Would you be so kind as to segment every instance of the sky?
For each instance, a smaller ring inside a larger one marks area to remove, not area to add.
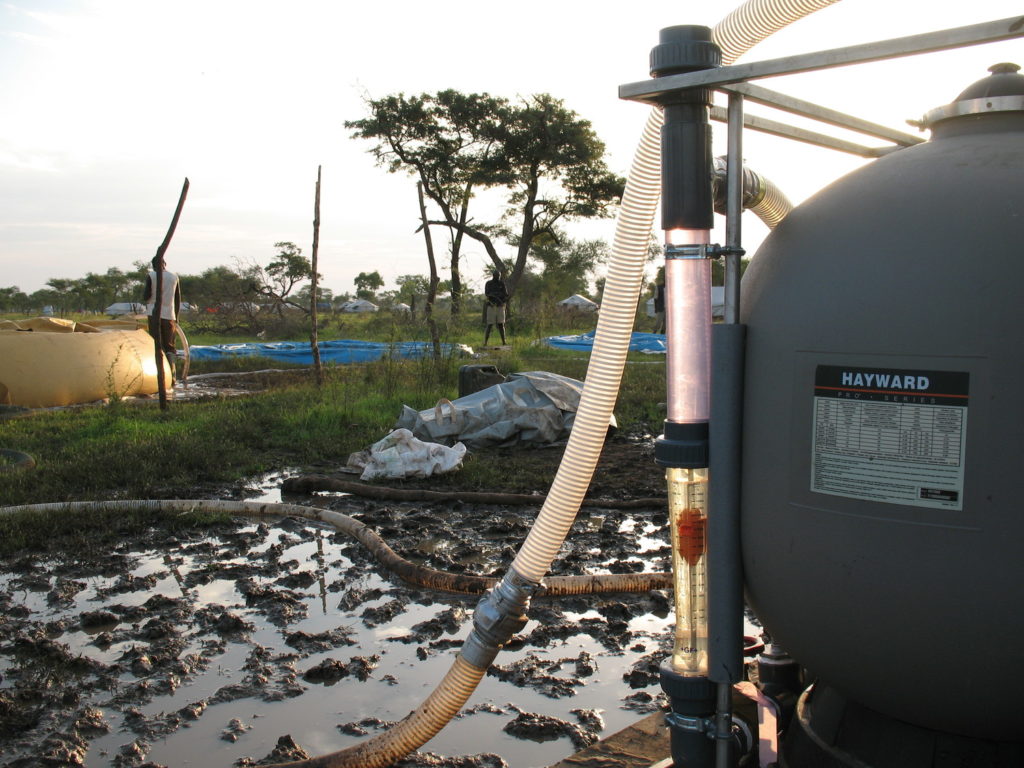
[[[678,24],[714,25],[738,5],[738,1],[586,3],[575,0],[518,0],[514,3],[391,0],[387,5],[321,0],[0,0],[0,287],[15,286],[31,294],[52,278],[77,278],[150,259],[165,235],[185,177],[191,189],[166,259],[170,270],[195,275],[213,266],[271,261],[277,241],[292,241],[311,254],[314,189],[318,165],[323,173],[319,259],[324,286],[337,293],[352,292],[357,273],[378,270],[389,289],[398,275],[427,273],[414,179],[376,167],[367,141],[352,139],[343,122],[366,117],[364,98],[452,89],[510,97],[550,92],[588,121],[607,146],[609,168],[625,176],[650,108],[618,99],[618,85],[648,79],[648,57],[661,28]],[[947,103],[999,61],[1024,62],[1024,39],[760,82],[763,86],[913,133],[905,121]],[[1021,0],[983,0],[955,5],[927,0],[841,0],[767,39],[740,60],[744,63],[1023,15]],[[745,160],[798,203],[865,160],[746,131]],[[462,272],[480,290],[489,263],[482,249],[469,244]],[[612,239],[614,220],[570,227],[573,237]],[[744,246],[752,253],[768,232],[751,214],[744,215]],[[715,123],[715,152],[724,153],[725,127]],[[475,212],[480,221],[496,218],[498,210],[481,205]],[[749,112],[780,117],[751,105]]]

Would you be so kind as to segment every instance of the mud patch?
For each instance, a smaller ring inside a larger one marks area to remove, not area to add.
[[[477,597],[436,593],[406,585],[381,570],[357,542],[305,520],[285,519],[271,523],[240,520],[207,536],[155,532],[121,543],[114,551],[76,552],[43,559],[29,553],[0,563],[0,749],[8,765],[173,766],[185,763],[208,765],[258,765],[341,749],[382,731],[418,705],[446,673],[468,631]],[[668,651],[670,606],[665,592],[640,595],[602,595],[535,599],[528,624],[502,652],[465,709],[434,740],[399,765],[479,767],[552,764],[662,704],[655,668]],[[418,506],[326,498],[316,501],[358,518],[380,533],[401,556],[432,568],[498,575],[505,571],[537,510],[455,504]],[[553,572],[567,574],[667,570],[668,553],[662,511],[587,509],[577,522]]]

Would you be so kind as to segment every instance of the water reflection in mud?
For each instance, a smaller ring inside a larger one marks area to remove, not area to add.
[[[405,716],[421,702],[448,669],[468,629],[476,598],[439,594],[398,583],[382,573],[359,544],[311,522],[287,519],[271,524],[242,521],[210,535],[178,535],[125,543],[115,551],[48,560],[24,557],[4,563],[0,583],[0,750],[10,766],[36,765],[42,755],[60,764],[114,765],[223,766],[266,756],[286,733],[311,755],[343,748]],[[634,595],[535,600],[530,622],[499,657],[463,713],[424,748],[442,755],[497,753],[511,766],[547,766],[654,709],[660,698],[656,669],[668,649],[669,595]],[[388,505],[332,499],[325,502],[368,523],[406,558],[445,570],[502,573],[536,512],[507,508],[475,509],[462,505]],[[665,570],[668,552],[662,531],[664,512],[588,510],[580,519],[558,565],[559,573]]]

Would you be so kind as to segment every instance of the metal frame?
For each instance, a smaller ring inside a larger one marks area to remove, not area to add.
[[[1024,37],[1024,15],[990,22],[917,35],[739,65],[733,65],[662,77],[619,86],[619,98],[655,104],[666,93],[688,88],[711,87],[733,96],[740,95],[751,101],[814,120],[891,142],[891,146],[871,147],[756,116],[743,116],[743,125],[755,130],[869,158],[875,158],[904,147],[920,143],[922,139],[847,114],[750,84],[745,81],[832,68],[983,44]],[[711,118],[725,123],[728,119],[725,109],[714,106],[711,111]]]
[[[666,94],[683,89],[711,87],[728,95],[728,107],[711,106],[709,118],[728,124],[727,209],[727,243],[725,265],[725,323],[739,323],[739,273],[742,202],[742,130],[746,128],[867,158],[875,158],[924,142],[922,138],[753,84],[746,81],[903,57],[1024,37],[1024,16],[1020,16],[905,37],[739,65],[733,65],[656,78],[619,86],[619,98],[655,104]],[[873,147],[762,117],[744,114],[744,101],[750,101],[785,112],[889,142],[887,146]]]
[[[996,21],[835,49],[791,56],[748,64],[726,66],[682,74],[671,75],[620,86],[619,98],[655,103],[657,97],[668,92],[697,87],[714,87],[763,78],[831,68],[938,51],[1024,37],[1024,15]]]

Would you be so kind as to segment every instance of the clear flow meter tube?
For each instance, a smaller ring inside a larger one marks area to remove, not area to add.
[[[708,667],[707,551],[706,544],[707,510],[707,469],[670,468],[666,470],[671,531],[672,563],[676,619],[672,660],[673,669],[682,676],[707,676]]]
[[[666,434],[671,425],[707,425],[710,411],[710,392],[711,265],[698,248],[684,248],[708,244],[709,231],[677,231],[667,232],[669,243],[666,249],[667,417]],[[707,548],[706,544],[708,477],[706,466],[699,466],[669,466],[666,471],[671,536],[675,610],[676,615],[672,667],[678,674],[688,677],[707,677],[708,670]]]

